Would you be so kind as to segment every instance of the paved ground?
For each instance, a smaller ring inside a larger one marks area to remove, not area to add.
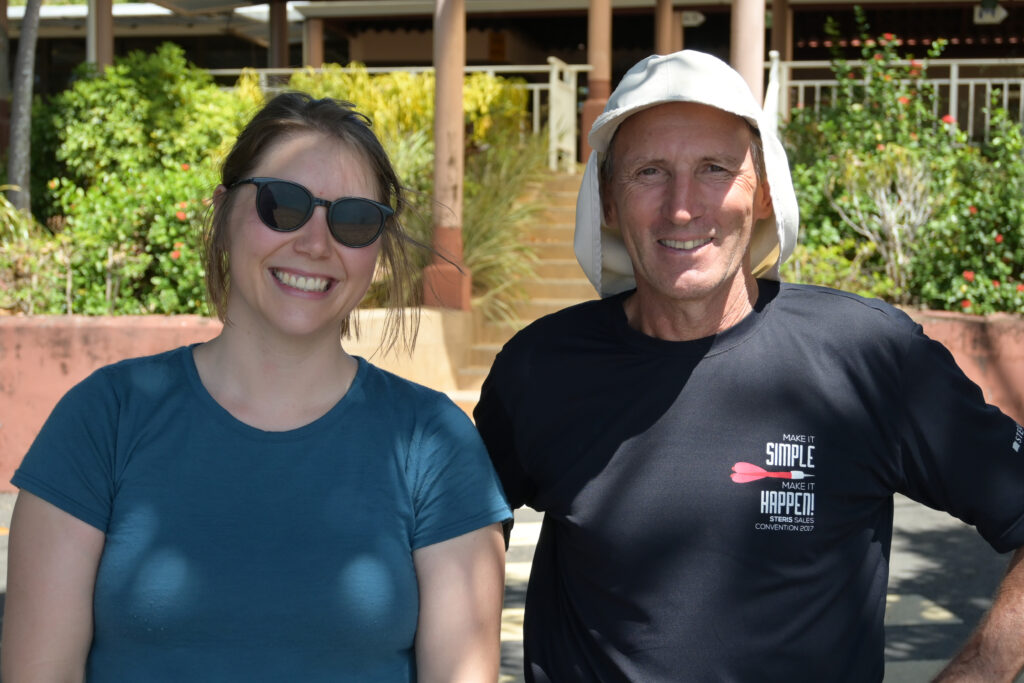
[[[972,529],[945,515],[898,496],[897,501],[890,581],[889,604],[886,617],[886,683],[923,683],[943,665],[965,639],[973,626],[991,603],[991,597],[1009,558],[995,554]],[[522,655],[521,626],[527,579],[541,516],[529,509],[518,511],[508,556],[502,651],[502,683],[522,682]],[[0,608],[6,588],[6,559],[9,519],[15,495],[0,493]]]
[[[1009,556],[995,554],[973,529],[946,515],[929,509],[902,497],[897,496],[886,624],[886,683],[925,683],[943,666],[964,641],[980,617],[991,604],[991,596],[1006,567]],[[533,510],[519,510],[516,515],[516,523],[508,556],[502,652],[502,682],[521,683],[522,652],[521,633],[522,612],[533,546],[539,531],[541,516]]]

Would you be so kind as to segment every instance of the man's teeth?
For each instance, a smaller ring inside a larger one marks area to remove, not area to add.
[[[276,270],[272,272],[279,281],[288,286],[302,291],[313,292],[325,292],[329,285],[329,280],[322,278],[299,276],[289,273]]]
[[[711,238],[704,238],[706,239],[686,240],[681,241],[677,240],[670,240],[666,239],[661,241],[663,245],[676,249],[690,250],[711,242]]]

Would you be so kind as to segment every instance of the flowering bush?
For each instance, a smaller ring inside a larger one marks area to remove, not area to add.
[[[63,212],[61,230],[55,235],[37,234],[30,239],[7,243],[0,258],[0,276],[6,287],[0,295],[0,308],[18,312],[91,314],[206,313],[206,305],[199,245],[199,228],[216,176],[211,167],[182,164],[177,170],[150,169],[128,178],[113,177],[105,184],[83,188],[66,179],[51,180],[51,190]]]
[[[870,256],[857,262],[865,282],[889,282],[891,286],[878,294],[894,303],[969,312],[1022,311],[1024,241],[1024,142],[1019,125],[993,104],[989,140],[983,145],[972,144],[952,115],[942,113],[937,91],[925,80],[929,60],[939,56],[944,44],[934,43],[923,60],[899,53],[900,39],[891,33],[871,37],[860,13],[863,46],[859,66],[836,57],[831,66],[839,84],[816,111],[796,110],[782,133],[790,154],[801,212],[801,245],[811,255],[852,239],[874,245]],[[832,264],[824,264],[819,274],[812,263],[802,263],[798,277],[806,281],[843,286],[844,281],[827,281]],[[826,28],[838,39],[834,24]]]

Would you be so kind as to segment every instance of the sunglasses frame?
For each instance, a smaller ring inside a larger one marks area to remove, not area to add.
[[[317,206],[325,207],[327,225],[332,236],[338,243],[350,248],[361,248],[373,244],[383,232],[388,218],[394,215],[394,209],[384,204],[367,198],[346,196],[331,201],[316,196],[306,187],[296,182],[272,177],[250,177],[233,182],[227,189],[232,189],[240,185],[247,184],[255,185],[257,189],[256,200],[257,215],[267,228],[279,232],[293,232],[298,230],[306,224],[312,216]],[[271,226],[260,213],[260,195],[270,183],[281,183],[300,189],[309,199],[309,204],[305,215],[295,227],[289,228]],[[332,209],[338,204],[351,201],[364,202],[376,207],[380,214],[380,222],[376,231],[369,240],[358,243],[350,243],[342,239],[336,230],[331,219]]]

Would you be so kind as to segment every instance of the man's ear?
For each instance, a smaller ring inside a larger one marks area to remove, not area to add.
[[[770,186],[767,180],[758,183],[758,187],[755,193],[754,202],[754,220],[761,220],[770,217],[773,213],[773,204],[770,191]]]
[[[617,216],[615,212],[615,206],[610,197],[611,194],[609,184],[603,181],[599,183],[599,196],[602,214],[602,224],[611,227],[617,226]]]

